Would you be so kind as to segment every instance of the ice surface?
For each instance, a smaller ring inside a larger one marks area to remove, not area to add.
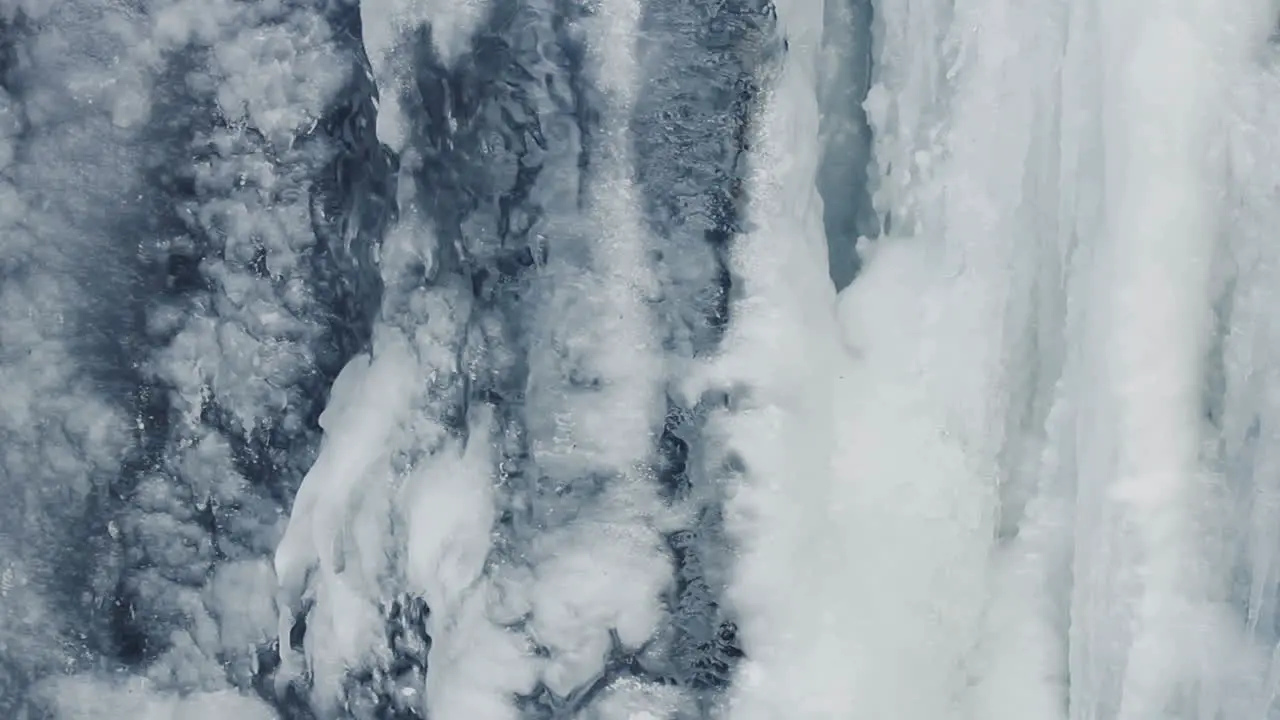
[[[94,51],[119,47],[116,38],[102,37],[91,43],[73,12],[62,37],[76,42],[58,58],[33,46],[25,59],[26,89],[19,95],[11,78],[0,95],[0,218],[4,240],[0,245],[0,379],[4,389],[0,407],[0,506],[0,714],[14,715],[22,708],[27,682],[77,662],[88,621],[99,607],[94,592],[109,592],[112,573],[93,562],[108,525],[95,511],[127,454],[130,424],[111,365],[109,338],[97,330],[97,322],[117,320],[129,288],[112,282],[109,271],[127,268],[128,258],[103,229],[107,219],[130,213],[129,201],[139,163],[105,116],[68,90],[76,65]],[[118,173],[119,183],[105,188],[94,179],[108,170]],[[45,26],[35,26],[31,34],[50,45],[57,41]],[[90,301],[102,308],[95,319],[78,310]],[[56,148],[58,159],[45,159]],[[5,16],[16,10],[7,2]]]
[[[329,340],[319,307],[303,288],[318,261],[303,179],[328,163],[331,148],[290,146],[312,130],[347,77],[351,58],[335,51],[324,20],[308,7],[265,4],[156,2],[144,8],[92,1],[5,6],[5,138],[22,135],[21,150],[4,153],[6,206],[4,360],[6,448],[1,484],[21,501],[3,521],[3,675],[0,709],[17,717],[38,705],[58,715],[106,717],[240,712],[270,718],[267,704],[239,697],[250,686],[258,651],[275,630],[274,575],[264,558],[278,538],[281,496],[289,494],[288,463],[270,457],[272,444],[297,441],[295,462],[306,457],[307,384],[324,378],[316,347]],[[114,693],[50,683],[43,695],[29,695],[30,681],[49,675],[124,665],[148,679],[131,685],[124,708],[93,697]],[[245,85],[248,74],[277,85]],[[173,692],[196,693],[188,702],[172,700]],[[276,148],[254,145],[268,133]],[[219,88],[226,113],[216,119]]]
[[[604,488],[581,509],[566,504],[566,515],[533,537],[506,536],[521,553],[495,561],[490,543],[505,534],[495,525],[499,465],[491,450],[496,427],[491,413],[474,407],[461,434],[448,427],[449,399],[448,387],[465,376],[454,351],[466,324],[492,311],[461,297],[448,279],[429,291],[401,284],[399,259],[422,256],[430,266],[440,262],[438,239],[420,212],[409,210],[382,250],[388,290],[371,360],[360,358],[343,371],[321,421],[327,437],[319,459],[304,482],[276,559],[285,606],[307,615],[307,640],[302,661],[314,686],[333,708],[340,700],[344,668],[371,661],[376,643],[364,623],[376,623],[378,597],[399,590],[421,597],[430,609],[432,665],[420,687],[423,711],[440,718],[516,717],[515,694],[532,694],[535,684],[561,697],[601,675],[613,642],[634,650],[650,638],[662,614],[658,601],[669,577],[669,558],[652,517],[663,511],[645,465],[662,409],[658,403],[661,366],[654,357],[654,331],[644,299],[654,291],[644,263],[644,238],[629,177],[626,121],[636,86],[626,18],[636,22],[636,6],[623,4],[568,30],[608,74],[595,79],[604,97],[600,141],[608,159],[594,169],[581,206],[548,218],[544,230],[553,249],[534,291],[524,404],[529,459],[549,484],[600,483]],[[410,164],[402,176],[406,209],[416,206],[414,170]],[[396,451],[416,459],[396,468]],[[573,180],[563,168],[547,182]],[[402,305],[395,296],[402,286],[412,299]],[[282,648],[292,620],[286,616],[281,632]],[[401,327],[418,338],[406,344]]]
[[[816,65],[823,8],[813,3],[777,3],[778,27],[789,43],[774,89],[763,97],[750,145],[747,180],[749,231],[734,239],[728,266],[737,295],[730,307],[730,321],[719,357],[684,387],[691,394],[717,390],[731,395],[731,405],[711,421],[720,445],[720,462],[736,470],[727,477],[726,530],[739,556],[726,596],[738,613],[745,659],[729,692],[729,718],[767,718],[794,713],[809,717],[837,717],[845,690],[828,682],[830,668],[840,667],[839,616],[829,604],[841,548],[829,542],[830,462],[833,441],[831,384],[842,352],[834,315],[835,291],[828,278],[821,200],[815,184],[819,153]],[[787,582],[778,582],[774,571],[787,566]]]
[[[1214,468],[1221,472],[1233,525],[1227,529],[1224,563],[1248,581],[1237,584],[1231,597],[1244,610],[1244,634],[1262,653],[1279,639],[1274,618],[1277,596],[1275,471],[1272,438],[1276,408],[1274,385],[1275,329],[1270,314],[1275,258],[1269,230],[1275,210],[1272,194],[1261,190],[1275,181],[1271,158],[1277,150],[1269,132],[1276,111],[1269,90],[1278,80],[1274,60],[1254,70],[1226,102],[1229,109],[1225,147],[1233,185],[1227,198],[1235,204],[1224,260],[1219,272],[1221,306],[1215,319],[1222,328],[1220,345],[1210,357],[1220,363],[1213,428],[1220,433]],[[1276,658],[1273,651],[1267,676],[1249,678],[1266,683],[1257,705],[1273,709],[1277,697]],[[1250,657],[1256,668],[1266,667],[1266,658]]]
[[[411,102],[416,95],[412,90],[413,61],[411,48],[415,35],[423,30],[429,33],[435,50],[446,65],[452,65],[468,47],[472,34],[484,18],[487,10],[487,0],[364,0],[360,5],[363,44],[379,88],[380,105],[377,120],[377,134],[379,139],[397,151],[404,150],[407,141],[408,123],[402,103]]]
[[[973,603],[956,631],[932,633],[934,645],[982,622],[981,634],[951,647],[952,660],[939,663],[933,692],[919,693],[920,672],[938,662],[937,648],[896,673],[907,684],[884,699],[885,707],[917,702],[944,703],[917,709],[924,716],[960,709],[998,717],[1018,701],[1017,717],[1203,717],[1240,711],[1254,672],[1221,599],[1229,588],[1216,560],[1222,498],[1201,453],[1210,439],[1201,423],[1215,237],[1225,216],[1215,200],[1223,166],[1216,139],[1224,88],[1243,69],[1219,41],[1242,47],[1256,9],[1241,5],[1228,21],[1190,4],[1173,19],[1143,9],[1123,16],[1117,5],[1009,10],[1000,3],[968,3],[920,17],[921,4],[882,4],[878,18],[888,33],[952,22],[945,53],[882,56],[881,81],[899,83],[894,93],[873,90],[867,102],[874,128],[885,127],[876,156],[894,181],[877,197],[892,229],[842,302],[859,327],[911,343],[923,338],[946,364],[916,369],[919,384],[949,378],[917,401],[925,413],[940,402],[943,415],[932,422],[961,452],[989,500],[940,513],[957,520],[999,508],[999,532],[1017,534],[985,551],[991,529],[975,534],[966,563],[947,552],[940,561],[958,585],[944,592],[948,615]],[[935,134],[943,151],[918,150],[907,174],[895,138]],[[909,580],[939,557],[938,547],[962,548],[954,538],[905,564]],[[949,496],[963,498],[963,468],[946,473]],[[943,267],[944,277],[903,275],[906,264]],[[1065,68],[1042,49],[1064,42],[1071,31]],[[861,348],[867,361],[894,346],[883,339]],[[873,317],[883,304],[911,307],[905,316]],[[944,94],[933,87],[943,66],[950,82]],[[937,327],[910,322],[913,316],[944,319]],[[889,393],[898,403],[910,395],[905,385]],[[875,397],[894,385],[882,379],[870,392]],[[941,292],[947,300],[931,311],[929,296]],[[1185,30],[1197,17],[1207,25],[1194,33]],[[893,685],[872,682],[871,697]],[[971,583],[986,572],[990,589]],[[904,537],[891,557],[903,560]],[[935,516],[927,531],[944,528]],[[903,118],[927,118],[904,127]]]
[[[824,228],[828,244],[830,273],[838,291],[847,286],[856,274],[860,262],[856,247],[859,236],[874,236],[878,234],[876,218],[871,206],[870,169],[871,132],[863,102],[870,88],[873,51],[871,21],[873,10],[871,0],[833,0],[824,3],[823,37],[818,66],[818,93],[820,113],[820,140],[822,147],[817,183],[824,200]]]
[[[0,555],[0,714],[65,718],[731,719],[1238,720],[1276,716],[1280,682],[1277,285],[1280,77],[1271,0],[872,0],[361,0],[0,1]]]
[[[1191,30],[1197,10],[1193,2],[1180,13],[1141,13],[1141,21],[1127,8],[1107,8],[1102,14],[1104,55],[1113,68],[1103,95],[1104,170],[1106,227],[1089,271],[1095,289],[1089,298],[1086,343],[1098,348],[1091,356],[1089,385],[1106,393],[1082,392],[1084,430],[1080,436],[1082,463],[1078,499],[1084,533],[1076,539],[1076,565],[1089,567],[1087,582],[1077,582],[1072,612],[1075,663],[1105,677],[1072,685],[1079,703],[1122,717],[1147,717],[1179,701],[1186,684],[1200,684],[1201,702],[1215,703],[1218,690],[1202,664],[1216,650],[1212,602],[1218,580],[1204,553],[1213,549],[1198,530],[1212,528],[1213,489],[1201,465],[1200,386],[1209,332],[1209,279],[1219,210],[1210,179],[1215,175],[1214,108],[1221,107],[1214,57],[1222,52],[1213,23]],[[1134,34],[1119,38],[1120,23],[1136,25]],[[1088,638],[1096,632],[1111,636],[1102,642]]]
[[[138,682],[122,685],[116,683],[77,678],[51,684],[46,691],[51,698],[50,705],[59,720],[113,720],[119,718],[142,720],[221,720],[232,717],[244,720],[272,720],[275,716],[269,707],[255,699],[245,698],[232,691],[190,694],[184,697],[158,697],[146,683]]]

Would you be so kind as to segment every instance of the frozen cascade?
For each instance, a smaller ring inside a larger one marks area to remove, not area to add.
[[[1235,720],[1280,717],[1280,247],[1271,236],[1280,220],[1280,54],[1270,0],[0,0],[0,428],[0,715],[20,719],[766,720],[799,719]]]

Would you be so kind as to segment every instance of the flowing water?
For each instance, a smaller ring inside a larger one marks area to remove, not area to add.
[[[1271,0],[0,0],[0,717],[36,720],[1263,720],[1280,717],[1280,60]]]

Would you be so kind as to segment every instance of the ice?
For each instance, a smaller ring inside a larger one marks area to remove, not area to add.
[[[1141,717],[1186,700],[1189,686],[1198,688],[1199,712],[1230,712],[1255,671],[1236,666],[1221,675],[1228,658],[1245,658],[1251,651],[1236,647],[1238,633],[1224,600],[1232,581],[1223,569],[1218,533],[1234,522],[1221,515],[1227,507],[1208,455],[1212,440],[1205,423],[1205,362],[1214,330],[1212,323],[1216,240],[1228,215],[1220,200],[1224,158],[1219,140],[1230,79],[1245,69],[1249,43],[1232,27],[1238,18],[1256,14],[1243,2],[1236,17],[1190,2],[1175,14],[1143,13],[1140,25],[1119,6],[1100,14],[1104,55],[1115,68],[1102,94],[1106,155],[1103,167],[1105,228],[1085,274],[1084,324],[1076,342],[1090,359],[1081,363],[1087,386],[1079,387],[1077,531],[1071,630],[1074,704],[1119,717]],[[1177,93],[1167,91],[1176,76]]]
[[[530,692],[535,685],[537,670],[529,658],[529,649],[526,639],[505,628],[495,625],[487,612],[481,593],[477,592],[464,601],[453,616],[454,628],[442,635],[439,646],[433,646],[434,661],[444,666],[443,671],[433,676],[429,674],[425,690],[433,717],[456,719],[483,717],[494,720],[512,720],[521,717],[511,701],[513,694]]]
[[[817,580],[801,566],[747,551],[735,571],[738,593],[750,577],[785,570],[789,586],[809,589],[778,604],[769,624],[744,619],[744,647],[750,659],[735,684],[736,712],[769,716],[794,707],[809,717],[893,714],[897,716],[1148,717],[1163,711],[1202,713],[1248,705],[1230,697],[1257,676],[1225,606],[1222,572],[1212,572],[1221,499],[1202,460],[1201,386],[1210,335],[1211,276],[1221,156],[1213,127],[1225,104],[1223,66],[1242,71],[1224,44],[1248,48],[1246,21],[1210,19],[1192,5],[1175,17],[1135,10],[1151,28],[1109,6],[1096,18],[1052,4],[1014,10],[998,2],[951,5],[878,3],[878,83],[867,97],[882,182],[876,196],[885,234],[865,254],[865,268],[839,301],[843,346],[808,349],[803,373],[779,371],[779,356],[753,352],[752,407],[722,425],[746,472],[730,510],[739,543],[799,547],[809,532],[830,544],[810,551],[843,580]],[[830,476],[788,463],[789,503],[746,500],[771,489],[763,434],[738,447],[752,426],[769,427],[771,439],[831,416],[824,446],[810,435],[808,456],[831,457]],[[799,252],[794,241],[774,243],[773,265],[737,266],[745,287],[727,337],[821,323],[831,310],[815,301],[788,323],[778,296],[754,306],[762,271]],[[847,681],[816,669],[830,647],[817,640],[789,653],[787,670],[768,666],[771,634],[839,639]],[[1117,71],[1094,86],[1087,39],[1071,45],[1073,65],[1062,76],[1051,48],[1065,44],[1067,22],[1094,37]],[[1097,91],[1101,142],[1094,142],[1089,124],[1061,123],[1062,98],[1082,98]],[[768,177],[802,198],[812,179],[784,161],[770,164]],[[829,410],[800,403],[806,392],[796,376],[833,389]],[[789,42],[788,69],[803,63],[795,21],[779,6]],[[820,629],[823,596],[840,597],[841,628]],[[1101,182],[1104,193],[1061,202],[1060,189],[1077,182]],[[768,217],[795,211],[756,189],[752,206]],[[738,607],[762,615],[770,597],[762,582]],[[793,415],[766,403],[785,387]],[[819,330],[780,344],[798,347],[826,334]],[[730,349],[717,372],[741,371]],[[752,246],[748,234],[737,247],[744,257]],[[1199,18],[1205,31],[1184,31]],[[1258,16],[1242,4],[1238,18]],[[786,105],[801,117],[805,103]],[[792,124],[789,138],[808,134]]]
[[[68,23],[63,37],[80,41],[56,59],[33,49],[26,58],[27,86],[20,95],[10,81],[0,92],[0,235],[0,384],[3,388],[0,413],[0,600],[0,713],[13,716],[21,709],[27,682],[73,664],[79,652],[75,639],[96,611],[93,593],[110,588],[110,570],[95,563],[96,535],[106,533],[107,521],[94,515],[98,499],[120,469],[129,445],[129,419],[101,354],[109,348],[95,325],[118,318],[124,289],[109,280],[110,271],[127,267],[127,259],[106,241],[99,225],[108,208],[121,208],[135,183],[137,156],[123,147],[109,120],[63,89],[74,67],[89,52],[116,47],[111,37],[86,38],[83,24]],[[107,167],[118,176],[114,187],[102,187],[94,178]],[[37,3],[18,3],[19,10],[53,15],[57,11]],[[49,39],[47,27],[34,23],[32,37]],[[79,310],[90,301],[100,308],[96,319]],[[12,18],[15,3],[5,3],[0,12]],[[41,107],[27,105],[32,96]]]
[[[829,249],[830,274],[838,290],[847,286],[856,274],[859,261],[855,245],[860,236],[876,236],[878,230],[871,206],[870,169],[871,133],[863,103],[871,81],[872,35],[871,27],[872,7],[870,0],[833,0],[824,3],[823,38],[818,68],[821,155],[817,183],[824,200],[824,227]]]
[[[442,252],[427,213],[418,210],[416,166],[407,162],[400,177],[404,214],[382,251],[386,295],[371,357],[350,363],[335,384],[321,422],[326,438],[319,458],[303,484],[275,560],[282,587],[281,647],[300,614],[308,617],[304,654],[288,660],[294,677],[305,667],[324,706],[337,707],[344,669],[377,661],[378,643],[372,628],[381,598],[402,590],[423,598],[430,610],[431,664],[420,692],[424,711],[437,718],[517,717],[513,699],[539,688],[567,697],[603,673],[611,651],[637,649],[652,637],[663,616],[660,597],[670,579],[670,560],[655,518],[663,512],[646,465],[661,416],[662,369],[646,299],[655,291],[644,261],[646,244],[631,177],[626,128],[637,81],[634,54],[627,45],[639,16],[635,4],[621,3],[568,29],[600,70],[593,78],[603,95],[601,142],[607,151],[575,210],[558,198],[543,230],[555,247],[535,288],[524,405],[530,458],[549,483],[600,483],[599,491],[528,539],[497,527],[498,429],[492,414],[473,404],[461,433],[449,427],[451,387],[465,370],[454,351],[471,317],[482,323],[488,308],[461,296],[448,276],[425,291],[403,272],[414,257],[433,270]],[[520,554],[496,556],[492,541],[503,537]],[[575,181],[565,163],[547,182]]]
[[[1100,398],[1085,395],[1083,465],[1078,501],[1085,513],[1077,543],[1077,566],[1092,566],[1089,581],[1078,583],[1072,622],[1081,664],[1099,664],[1110,676],[1101,687],[1087,682],[1072,686],[1084,704],[1104,708],[1120,717],[1147,717],[1174,702],[1180,687],[1199,674],[1190,647],[1212,650],[1181,628],[1202,627],[1211,590],[1196,528],[1206,526],[1196,517],[1214,505],[1200,460],[1200,382],[1209,331],[1209,282],[1217,208],[1208,178],[1214,175],[1211,108],[1218,106],[1209,48],[1214,46],[1212,25],[1191,31],[1194,4],[1176,17],[1152,12],[1120,40],[1117,28],[1135,24],[1135,16],[1116,7],[1102,13],[1105,58],[1116,68],[1103,95],[1104,116],[1107,240],[1094,255],[1097,290],[1091,297],[1092,330],[1082,343],[1096,343],[1090,386],[1107,390]],[[1092,628],[1119,635],[1101,643],[1085,639]]]
[[[1031,707],[1051,718],[1061,693],[1051,606],[1029,599],[1054,577],[1034,562],[1009,561],[995,539],[1016,529],[1036,484],[1033,469],[1041,442],[1036,423],[1042,423],[1055,366],[1052,326],[1060,321],[1061,301],[1053,287],[1058,267],[1055,219],[1057,156],[1036,140],[1056,130],[1056,69],[1052,61],[1060,9],[1053,3],[1013,8],[1001,3],[968,3],[949,8],[917,3],[885,3],[876,9],[887,33],[946,28],[932,46],[906,43],[878,56],[878,81],[866,103],[877,139],[876,162],[889,181],[876,196],[886,233],[866,251],[865,270],[840,299],[846,340],[856,352],[841,384],[840,451],[846,520],[856,571],[873,589],[856,592],[849,611],[861,629],[849,644],[869,647],[859,655],[859,705],[873,713],[893,710],[909,718],[973,712],[976,717],[1026,716]],[[948,81],[945,91],[936,86],[945,65]],[[1006,598],[1030,585],[1030,597]],[[985,637],[984,622],[996,626],[992,637]]]
[[[0,487],[16,501],[0,520],[6,599],[0,603],[0,712],[20,716],[28,710],[28,684],[42,677],[122,664],[151,681],[131,692],[139,712],[272,715],[260,701],[233,701],[239,690],[178,703],[168,693],[249,689],[257,652],[275,634],[274,575],[262,556],[274,549],[286,487],[275,500],[252,465],[287,476],[286,463],[247,456],[287,436],[300,460],[306,453],[307,382],[318,376],[314,352],[323,334],[312,299],[285,307],[281,285],[309,281],[314,244],[304,177],[328,162],[318,140],[293,153],[282,137],[313,131],[318,112],[328,112],[351,63],[332,43],[315,52],[316,40],[332,40],[315,11],[272,3],[102,3],[5,3],[5,34],[3,322],[0,365],[6,390],[0,425],[5,441]],[[243,115],[227,108],[240,131],[217,127],[211,96],[224,81],[228,105],[244,99],[251,107]],[[282,142],[278,153],[253,152],[250,123]],[[286,73],[289,86],[245,87],[245,76],[279,80],[264,69]],[[263,246],[266,278],[248,270],[256,244]],[[86,709],[106,718],[131,713],[106,703]],[[206,63],[208,45],[226,53],[220,62]]]
[[[599,512],[590,522],[579,522],[561,532],[549,534],[535,543],[538,561],[529,595],[535,636],[554,653],[542,672],[543,682],[556,694],[565,695],[599,673],[611,647],[610,628],[625,648],[637,648],[651,637],[662,613],[658,600],[667,582],[669,566],[660,537],[633,509],[638,503],[634,495],[619,493],[605,502],[614,507]]]
[[[328,259],[319,247],[310,198],[337,145],[315,126],[348,83],[353,57],[338,44],[327,18],[305,6],[162,3],[151,9],[130,60],[162,77],[175,56],[198,60],[179,86],[156,82],[152,98],[186,160],[177,167],[147,168],[170,182],[156,212],[169,221],[171,236],[151,239],[142,246],[149,260],[172,274],[164,292],[145,309],[154,347],[138,365],[143,379],[165,402],[164,411],[140,419],[140,430],[151,434],[153,459],[137,481],[139,503],[152,505],[148,514],[121,507],[122,586],[137,653],[150,659],[146,672],[160,691],[250,687],[260,650],[275,632],[274,577],[260,572],[262,557],[273,549],[284,527],[278,502],[289,498],[298,479],[291,464],[305,462],[313,444],[309,413],[321,400],[310,396],[324,380],[323,356],[334,335],[325,315],[332,309],[311,294]],[[247,563],[260,571],[225,574],[236,563]],[[290,459],[272,446],[293,449]]]
[[[1114,5],[1010,11],[1000,3],[974,3],[947,9],[947,92],[935,91],[934,57],[882,55],[881,78],[908,83],[893,94],[872,92],[868,110],[882,138],[939,134],[944,152],[921,155],[878,200],[895,222],[841,303],[851,333],[884,338],[859,343],[864,360],[924,341],[935,346],[913,373],[924,386],[945,378],[896,423],[871,406],[865,412],[888,428],[911,428],[914,416],[943,411],[933,422],[965,461],[930,484],[948,493],[884,497],[896,509],[965,498],[964,475],[975,473],[969,502],[944,510],[909,536],[927,538],[951,524],[999,510],[999,533],[1016,533],[986,550],[992,530],[934,542],[927,556],[904,562],[908,536],[893,546],[902,581],[921,582],[934,561],[948,568],[947,612],[968,609],[957,627],[904,645],[931,645],[929,658],[907,661],[894,673],[905,685],[886,694],[882,706],[922,717],[947,711],[943,697],[984,717],[1001,716],[1016,701],[1016,717],[1206,717],[1247,707],[1257,651],[1240,646],[1218,557],[1224,498],[1205,457],[1204,363],[1212,336],[1214,238],[1222,228],[1220,114],[1243,57],[1226,49],[1250,47],[1248,22],[1258,14],[1244,3],[1231,15],[1190,3],[1167,15]],[[848,398],[847,405],[887,394],[897,405],[913,395],[908,384],[882,379]],[[876,153],[891,177],[902,164],[899,148],[885,142]],[[881,14],[890,31],[921,7],[903,3],[904,15]],[[903,128],[903,117],[927,118],[940,111],[944,120]],[[1061,43],[1068,49],[1064,67],[1042,49]],[[905,585],[885,598],[930,597]],[[874,318],[885,306],[909,308],[904,316]],[[944,637],[954,660],[938,662],[937,645]],[[946,677],[949,666],[979,681],[970,695],[965,676]],[[889,678],[870,684],[872,697],[893,686]],[[903,264],[946,269],[914,275]],[[913,365],[898,359],[884,366],[899,371]],[[886,535],[870,528],[862,546]],[[861,433],[885,442],[886,429]],[[938,327],[911,317],[945,318]],[[1060,82],[1061,95],[1037,92]],[[931,294],[947,298],[931,310]],[[914,221],[901,225],[899,207]],[[926,456],[918,441],[910,454]]]
[[[837,624],[843,620],[831,605],[833,569],[840,567],[838,546],[828,542],[832,435],[830,390],[840,352],[834,315],[835,293],[828,276],[821,200],[815,185],[819,155],[816,68],[822,16],[821,4],[778,3],[778,24],[789,43],[774,90],[762,97],[747,163],[747,217],[753,228],[734,240],[728,265],[737,296],[730,306],[730,322],[718,356],[684,386],[690,397],[718,389],[734,397],[729,409],[708,420],[726,468],[740,469],[728,477],[725,526],[737,556],[726,597],[738,614],[745,659],[729,692],[730,718],[840,717],[847,689],[829,683],[831,669],[841,666]],[[779,583],[778,570],[784,568],[786,580]]]
[[[267,29],[247,28],[238,36],[214,46],[214,72],[220,79],[216,100],[222,112],[230,119],[245,118],[251,125],[279,144],[287,144],[292,136],[316,124],[344,83],[349,62],[330,45],[328,23],[314,14],[297,14],[289,23],[271,26]]]
[[[51,707],[57,720],[114,720],[127,717],[133,720],[221,720],[231,717],[247,720],[275,720],[275,713],[262,702],[225,690],[206,693],[194,693],[182,698],[165,697],[155,694],[147,683],[138,681],[122,683],[81,678],[73,678],[50,684],[45,690],[51,699]]]
[[[1276,256],[1270,233],[1276,207],[1269,192],[1256,189],[1273,186],[1275,148],[1270,132],[1276,112],[1270,90],[1278,80],[1273,62],[1259,68],[1235,89],[1226,139],[1228,160],[1236,188],[1228,197],[1238,203],[1228,244],[1226,264],[1234,287],[1229,310],[1223,313],[1228,324],[1222,344],[1221,450],[1225,479],[1241,521],[1233,532],[1234,564],[1249,578],[1246,597],[1246,636],[1263,646],[1276,643],[1275,615],[1277,594],[1276,537],[1276,480],[1274,448],[1276,330],[1271,314]],[[1270,686],[1265,704],[1275,703],[1277,662],[1272,656]]]
[[[316,462],[303,481],[290,516],[289,525],[275,553],[275,572],[282,589],[279,606],[292,612],[281,612],[281,648],[285,648],[305,593],[314,593],[314,607],[307,621],[306,651],[309,670],[325,694],[337,691],[347,667],[362,660],[370,651],[370,641],[379,636],[382,623],[369,590],[376,590],[384,561],[369,555],[367,534],[372,531],[378,544],[390,520],[391,500],[388,487],[377,480],[386,471],[387,449],[397,424],[407,420],[412,396],[403,390],[404,379],[413,377],[415,364],[403,340],[393,335],[384,343],[376,343],[377,360],[361,355],[350,362],[334,382],[327,407],[319,420],[326,435]],[[287,673],[302,672],[287,653],[283,659]],[[363,523],[351,527],[348,509]]]
[[[621,719],[1238,720],[1273,717],[1280,692],[1280,460],[1279,254],[1280,71],[1272,0],[710,0],[466,1],[0,0],[0,230],[0,713],[58,718],[430,717],[436,720]]]
[[[377,122],[378,139],[398,151],[404,150],[408,131],[407,120],[401,104],[417,96],[411,91],[413,75],[413,43],[417,32],[428,29],[434,50],[446,65],[452,65],[468,46],[473,32],[486,15],[488,0],[366,0],[360,3],[363,41],[379,91],[379,112]]]

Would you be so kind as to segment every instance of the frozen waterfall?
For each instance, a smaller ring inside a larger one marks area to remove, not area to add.
[[[1280,720],[1280,40],[1280,4],[1267,0],[0,0],[0,718],[44,720]]]

